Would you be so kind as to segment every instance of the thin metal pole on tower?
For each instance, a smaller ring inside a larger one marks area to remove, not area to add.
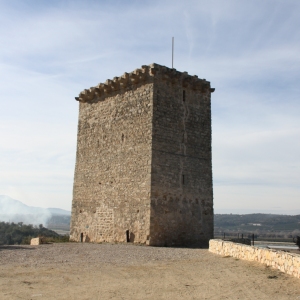
[[[173,66],[174,54],[174,37],[172,37],[172,68],[173,70]]]

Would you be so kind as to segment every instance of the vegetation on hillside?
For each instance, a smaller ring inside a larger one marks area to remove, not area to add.
[[[31,238],[39,237],[43,237],[46,242],[65,242],[69,240],[69,237],[65,236],[61,236],[55,232],[46,228],[41,224],[38,226],[34,226],[30,224],[26,225],[21,222],[17,223],[0,222],[0,244],[12,245],[17,244],[30,244]]]
[[[55,231],[60,230],[58,231],[63,231],[68,232],[70,229],[70,216],[66,215],[53,215],[47,222],[47,227]]]
[[[243,233],[245,237],[252,236],[250,235],[255,234],[255,238],[283,238],[290,239],[300,234],[300,215],[296,215],[292,216],[288,215],[262,214],[248,214],[244,215],[232,214],[216,214],[214,217],[215,235],[220,235],[225,232],[227,234],[233,236],[237,235],[238,233],[242,234]]]

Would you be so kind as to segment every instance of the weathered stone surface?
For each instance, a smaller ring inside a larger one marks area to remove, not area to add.
[[[244,245],[215,239],[209,241],[209,251],[213,253],[225,256],[231,256],[240,259],[251,261],[256,261],[286,273],[294,276],[300,279],[300,255],[295,254],[271,249],[260,248],[252,246]]]
[[[30,244],[31,245],[38,245],[42,244],[42,239],[39,237],[35,238],[32,238]]]
[[[70,240],[88,242],[113,241],[143,243],[160,246],[168,245],[207,244],[209,239],[213,237],[213,204],[211,150],[211,92],[210,83],[197,77],[158,65],[153,64],[115,78],[80,93],[76,100],[80,101],[77,152],[74,183]]]

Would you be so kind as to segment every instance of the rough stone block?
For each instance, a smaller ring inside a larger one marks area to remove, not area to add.
[[[42,244],[42,239],[39,237],[35,238],[32,238],[30,244],[31,245],[38,245]]]

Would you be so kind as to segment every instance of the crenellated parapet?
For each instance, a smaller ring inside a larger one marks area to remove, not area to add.
[[[149,65],[143,65],[141,68],[137,69],[130,73],[125,73],[119,77],[115,77],[111,80],[107,79],[105,83],[99,83],[97,86],[86,89],[81,92],[78,97],[75,97],[76,100],[82,102],[88,102],[97,99],[104,99],[109,96],[118,91],[127,90],[143,84],[154,82],[155,80],[166,81],[171,84],[182,85],[183,88],[188,88],[202,92],[200,93],[214,92],[215,89],[210,87],[210,83],[204,79],[199,79],[198,76],[192,76],[185,72],[180,72],[175,69],[170,68],[153,63]]]

